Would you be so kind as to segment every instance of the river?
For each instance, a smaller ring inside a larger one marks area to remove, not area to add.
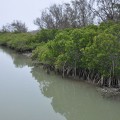
[[[9,49],[8,49],[1,47],[0,50],[0,120],[120,120],[120,101],[109,99],[104,98],[97,92],[96,87],[86,83],[75,80],[66,79],[62,79],[61,76],[56,75],[52,72],[49,76],[41,67],[36,67],[31,64],[32,63],[30,59],[23,55],[21,55]]]

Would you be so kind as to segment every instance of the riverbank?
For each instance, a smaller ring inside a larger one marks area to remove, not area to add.
[[[111,88],[103,87],[101,88],[97,88],[97,90],[102,96],[107,98],[111,98],[115,99],[115,98],[120,100],[120,88]]]
[[[102,96],[107,98],[111,98],[115,99],[115,98],[120,100],[120,88],[116,88],[102,87],[99,86],[97,89],[97,90]],[[54,70],[54,72],[57,70],[52,69],[52,71],[50,70],[49,65],[44,64],[37,61],[33,61],[33,63],[34,65],[40,67],[38,66],[43,66],[44,71],[46,68],[46,71],[49,75],[50,73],[51,72]],[[66,76],[67,78],[75,80],[79,80],[79,77],[70,76]],[[33,57],[32,56],[32,53],[24,53],[22,54],[29,58]],[[86,82],[90,84],[95,85],[93,82],[89,81],[84,81]],[[120,85],[120,80],[119,83]],[[97,83],[96,85],[98,86]],[[81,80],[83,81],[85,80]]]
[[[79,76],[73,77],[75,76],[69,76],[65,75],[64,78],[67,78],[74,81],[79,81],[79,80],[83,82],[86,82],[88,84],[94,85],[98,88],[96,88],[99,94],[100,93],[103,97],[110,98],[114,98],[112,97],[119,99],[120,97],[120,88],[111,88],[99,86],[98,84],[94,83],[90,80],[89,81],[82,78],[79,78]],[[52,74],[53,71],[54,73],[60,75],[62,78],[61,73],[62,75],[62,70],[61,72],[56,70],[54,69],[56,68],[49,68],[51,67],[47,64],[41,63],[38,61],[32,60],[32,65],[33,65],[37,67],[38,67],[42,66],[43,70],[48,74]],[[16,52],[20,54],[18,55],[22,55],[25,56],[30,59],[31,59],[32,53],[30,52],[26,52],[20,53],[22,52]],[[6,46],[3,47],[6,48]],[[10,48],[9,48],[7,49],[12,49]],[[14,49],[13,51],[15,51]]]
[[[120,87],[119,83],[120,77],[120,53],[119,48],[120,50],[119,34],[120,26],[119,22],[115,22],[111,21],[110,22],[102,23],[98,26],[94,25],[90,25],[85,27],[80,28],[62,29],[64,30],[52,29],[43,29],[36,34],[32,35],[29,33],[0,33],[0,44],[13,49],[18,52],[23,53],[29,57],[31,57],[33,61],[36,61],[44,66],[44,69],[47,69],[47,73],[49,73],[54,70],[55,72],[61,74],[63,78],[64,77],[71,77],[75,78],[78,77],[80,81],[82,79],[86,81],[87,81],[99,86],[104,87],[112,88],[116,88]],[[29,55],[25,53],[30,53]],[[31,54],[32,51],[32,56]]]
[[[120,100],[120,88],[116,88],[102,87],[99,86],[97,89],[97,90],[103,97],[110,98],[116,98]],[[52,73],[53,70],[48,72],[47,68],[48,70],[49,68],[46,67],[46,65],[42,63],[40,63],[37,61],[33,61],[33,64],[38,67],[41,66],[43,66],[44,71],[46,69],[46,71],[49,75],[51,71]],[[79,77],[76,77],[76,78],[73,76],[66,76],[67,78],[75,80],[79,80]],[[31,58],[32,54],[33,53],[24,53],[22,54],[29,58]],[[95,85],[93,82],[89,81],[84,81],[86,82],[90,84]],[[83,81],[85,80],[81,80]]]
[[[24,53],[21,54],[27,57],[30,58],[32,57],[32,52],[26,52]]]

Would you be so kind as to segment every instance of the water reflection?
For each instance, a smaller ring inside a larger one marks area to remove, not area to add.
[[[1,49],[0,50],[5,53],[12,58],[13,62],[16,67],[21,68],[27,65],[27,66],[31,67],[29,66],[33,66],[32,65],[31,59],[30,59],[24,55],[18,53],[13,50],[3,47],[0,47]]]
[[[91,117],[91,119],[90,120],[95,117],[92,117],[92,116],[88,114],[91,110],[91,108],[95,108],[91,111],[94,113],[96,112],[97,108],[98,107],[97,102],[94,98],[95,94],[97,97],[97,93],[95,92],[93,92],[93,88],[86,84],[85,87],[83,84],[85,83],[81,83],[80,85],[79,81],[73,81],[65,79],[64,80],[59,76],[52,75],[48,76],[48,79],[46,79],[46,74],[40,69],[42,68],[35,68],[35,66],[32,70],[32,74],[35,78],[40,84],[40,88],[43,94],[48,97],[51,98],[52,98],[52,103],[51,103],[56,113],[58,112],[59,113],[64,116],[68,120],[82,120],[87,117],[86,116],[87,114],[88,118]],[[42,73],[42,77],[40,74],[38,74],[39,72]],[[89,92],[87,92],[88,88],[89,90]],[[41,80],[42,78],[42,82]],[[81,88],[81,92],[80,90]],[[83,91],[84,89],[85,91]]]
[[[51,98],[52,100],[51,104],[53,108],[56,113],[59,113],[67,119],[65,120],[102,120],[100,119],[109,120],[119,120],[120,114],[120,109],[119,111],[120,105],[120,103],[116,103],[112,101],[108,101],[104,99],[98,94],[93,86],[77,81],[70,80],[66,79],[62,79],[60,76],[56,76],[56,75],[52,73],[49,75],[40,67],[35,67],[35,66],[31,68],[31,73],[33,77],[39,84],[40,89],[43,95],[47,97],[47,98]],[[13,51],[8,49],[2,48],[4,52],[8,54],[11,58],[12,57],[14,63],[16,67],[22,67],[27,66],[32,67],[31,60],[25,56],[17,54],[17,53]],[[102,112],[102,117],[101,115]]]
[[[40,88],[43,94],[49,98],[52,98],[52,102],[51,105],[52,105],[54,110],[56,113],[60,113],[62,115],[68,120],[100,120],[102,119],[107,120],[111,120],[116,119],[114,120],[119,120],[120,114],[120,103],[115,101],[110,101],[106,99],[103,99],[101,95],[99,94],[98,93],[94,87],[85,83],[79,82],[81,81],[76,81],[65,79],[63,79],[59,76],[53,75],[55,74],[48,75],[39,67],[34,67],[31,72],[34,78],[39,82]],[[102,111],[102,117],[101,114],[100,114]]]

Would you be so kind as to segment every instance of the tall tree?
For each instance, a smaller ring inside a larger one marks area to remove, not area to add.
[[[120,19],[120,0],[90,0],[91,6],[90,4],[91,8],[91,9],[96,15],[97,16],[103,21],[111,20],[115,21],[119,21]]]
[[[25,23],[20,22],[22,21],[15,20],[17,21],[13,21],[11,24],[3,25],[2,29],[0,31],[3,32],[14,32],[23,33],[28,31],[27,27],[26,27]]]
[[[55,4],[51,6],[43,11],[42,12],[41,16],[39,17],[34,21],[35,25],[39,26],[39,28],[45,28],[52,29],[57,28],[55,29],[72,28],[76,28],[85,26],[90,24],[93,23],[94,15],[92,11],[91,11],[88,3],[87,0],[74,0],[76,1],[71,1],[71,3],[65,3],[61,5],[59,4],[57,5]]]
[[[15,20],[17,21],[13,21],[11,24],[12,28],[13,26],[13,31],[16,32],[27,32],[27,28],[24,22],[23,24],[21,21]]]
[[[8,32],[12,32],[12,28],[10,24],[6,24],[8,25],[3,25],[0,31],[0,32],[4,33]]]

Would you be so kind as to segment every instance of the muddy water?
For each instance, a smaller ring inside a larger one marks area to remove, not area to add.
[[[32,66],[31,61],[31,60],[22,55],[18,54],[11,50],[3,48],[0,48],[0,120],[120,120],[120,102],[115,100],[106,99],[101,96],[96,90],[96,88],[91,85],[87,84],[83,82],[75,81],[73,80],[63,79],[59,76],[53,74],[53,73],[49,75],[41,68]]]

